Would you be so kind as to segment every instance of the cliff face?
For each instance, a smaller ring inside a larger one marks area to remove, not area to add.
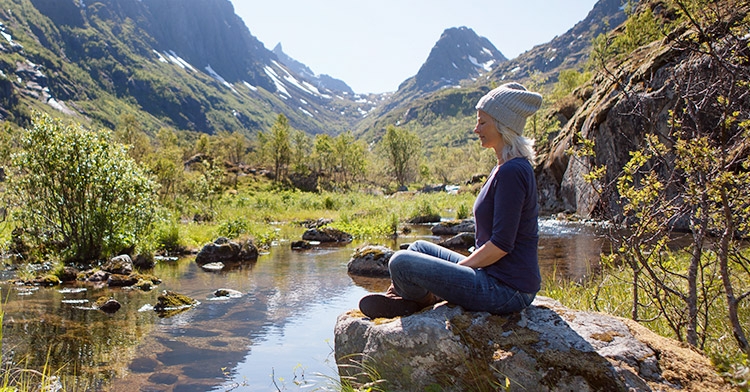
[[[613,65],[575,92],[576,97],[582,104],[563,128],[548,150],[541,152],[537,170],[543,210],[547,212],[568,211],[587,217],[622,218],[614,183],[630,156],[630,152],[642,149],[646,135],[656,135],[669,145],[676,142],[678,132],[690,132],[694,135],[705,135],[716,143],[724,143],[724,149],[741,160],[748,156],[746,144],[740,136],[742,128],[735,125],[727,126],[724,122],[731,113],[737,113],[739,122],[748,119],[747,108],[750,104],[746,88],[738,87],[750,79],[750,68],[746,60],[750,54],[747,43],[749,29],[746,20],[750,6],[733,7],[727,0],[714,22],[705,21],[705,35],[697,34],[694,26],[681,27],[662,39],[637,49],[619,64]],[[565,151],[582,143],[584,139],[594,143],[594,157],[572,157]],[[602,166],[607,168],[605,177],[593,185],[583,179],[593,168]],[[668,18],[673,16],[657,1],[642,3],[660,17]],[[662,174],[670,174],[676,168],[673,161],[669,166],[661,168]]]

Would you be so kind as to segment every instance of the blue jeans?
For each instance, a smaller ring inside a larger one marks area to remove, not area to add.
[[[467,256],[428,241],[418,240],[411,244],[408,249],[396,251],[389,261],[389,270],[395,291],[405,299],[419,300],[430,292],[450,303],[458,305],[469,311],[484,311],[496,314],[503,314],[519,311],[530,305],[537,293],[523,293],[501,283],[481,268],[476,269],[456,264]]]

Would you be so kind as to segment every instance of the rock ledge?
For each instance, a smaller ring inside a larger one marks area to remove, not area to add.
[[[651,391],[730,390],[703,355],[673,340],[661,337],[632,321],[603,314],[570,309],[549,298],[539,296],[530,307],[522,312],[505,316],[499,316],[478,312],[468,312],[459,307],[442,303],[429,310],[405,318],[369,320],[356,310],[340,315],[335,326],[335,353],[340,375],[356,386],[363,386],[374,381],[385,382],[388,390],[438,390],[449,391],[508,389],[512,391]],[[371,368],[367,373],[379,375],[377,381],[363,371]]]

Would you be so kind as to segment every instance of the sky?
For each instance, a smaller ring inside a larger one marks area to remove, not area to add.
[[[344,81],[357,93],[379,93],[396,91],[399,84],[417,73],[444,30],[453,27],[469,27],[479,36],[488,38],[499,51],[509,59],[565,33],[588,14],[598,0],[340,0],[231,0],[237,14],[242,18],[252,34],[271,51],[279,42],[287,55],[306,65],[316,74],[326,74]]]

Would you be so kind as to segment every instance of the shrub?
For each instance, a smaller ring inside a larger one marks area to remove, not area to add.
[[[112,143],[106,131],[93,132],[80,126],[68,125],[44,115],[37,115],[30,129],[22,130],[20,151],[13,155],[8,191],[9,202],[14,208],[14,218],[26,232],[33,233],[31,237],[35,243],[56,253],[66,262],[89,262],[135,247],[143,235],[147,233],[155,212],[155,184],[147,178],[142,169],[128,156],[123,146]]]
[[[218,229],[218,235],[229,238],[237,238],[241,235],[249,232],[249,224],[247,220],[241,217],[238,217],[225,221],[221,223]]]

